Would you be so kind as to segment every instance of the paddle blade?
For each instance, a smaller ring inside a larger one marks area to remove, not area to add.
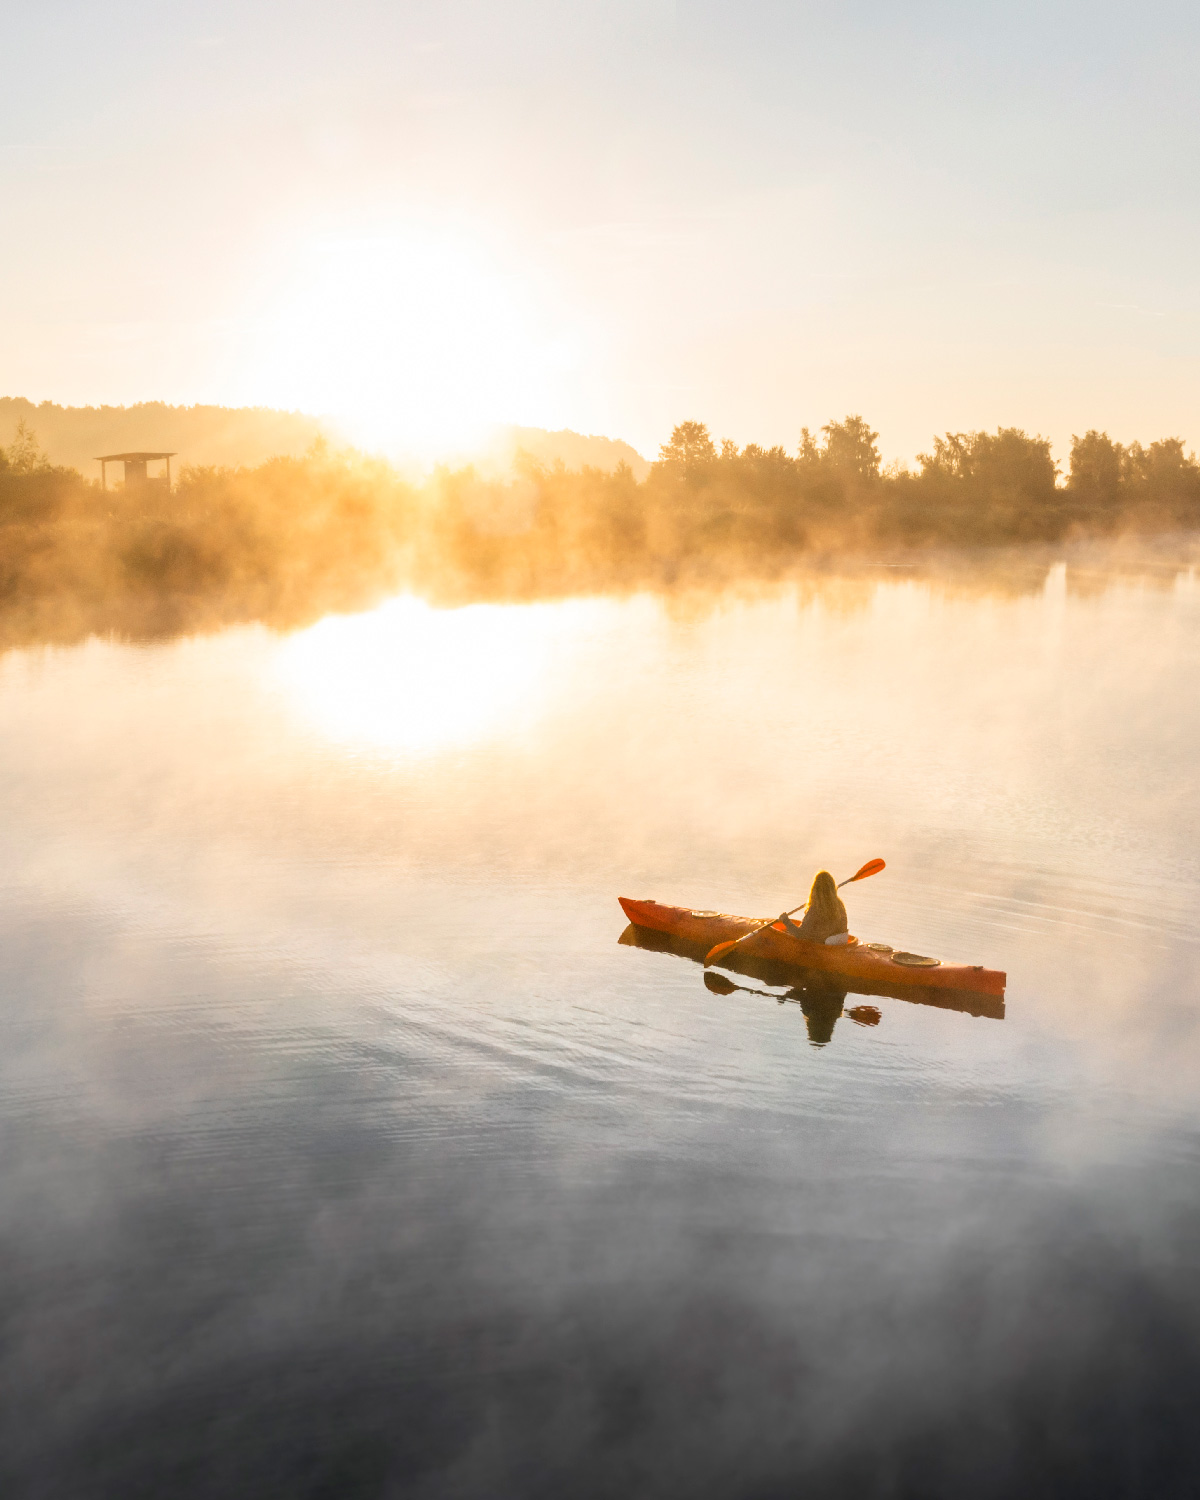
[[[705,985],[709,991],[726,997],[736,992],[740,987],[724,977],[710,972],[705,972],[703,977]]]
[[[866,1027],[873,1027],[878,1025],[882,1018],[882,1013],[877,1007],[869,1005],[857,1005],[846,1009],[846,1015],[858,1025]]]
[[[866,863],[851,877],[840,884],[843,885],[856,882],[869,877],[883,870],[886,866],[886,862],[881,858],[876,858]]]
[[[715,945],[707,954],[704,960],[704,967],[707,968],[730,952],[736,945],[738,940],[734,939]]]

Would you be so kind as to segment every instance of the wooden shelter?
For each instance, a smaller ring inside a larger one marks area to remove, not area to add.
[[[171,487],[170,458],[177,455],[173,452],[147,451],[135,451],[96,456],[102,467],[102,487],[107,490],[107,463],[120,461],[123,465],[124,486],[127,490],[163,486],[168,492]],[[166,460],[165,476],[148,476],[147,463]]]

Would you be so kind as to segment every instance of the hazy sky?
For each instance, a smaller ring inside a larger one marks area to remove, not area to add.
[[[860,410],[880,429],[885,457],[914,455],[936,430],[1013,423],[1046,433],[1064,455],[1071,432],[1096,424],[1123,438],[1178,434],[1200,443],[1199,22],[1195,4],[1006,3],[693,3],[689,0],[446,0],[416,5],[372,0],[6,4],[0,113],[0,393],[73,403],[149,399],[291,405],[355,416],[364,442],[416,447],[455,440],[488,419],[611,433],[651,453],[678,419],[701,418],[720,436],[794,446],[801,427]]]

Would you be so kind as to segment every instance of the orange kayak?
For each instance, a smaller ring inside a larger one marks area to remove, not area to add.
[[[1003,997],[1007,978],[1005,972],[906,953],[878,944],[825,945],[799,938],[775,921],[728,956],[732,961],[749,956],[843,976],[850,988],[858,984],[963,991]],[[630,922],[637,927],[663,933],[705,949],[752,931],[763,920],[621,897],[619,902]]]

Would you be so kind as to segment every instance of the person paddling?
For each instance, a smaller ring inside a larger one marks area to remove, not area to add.
[[[809,901],[802,907],[798,906],[776,918],[756,923],[738,937],[717,943],[704,955],[705,968],[723,960],[734,950],[756,938],[764,929],[773,926],[810,940],[836,944],[851,944],[857,941],[849,935],[845,908],[837,895],[838,886],[827,871],[821,871],[814,880]],[[885,868],[885,861],[880,857],[869,861],[840,885],[851,884],[880,872]],[[802,910],[810,914],[799,927],[790,921],[791,916]],[[817,933],[822,930],[829,936],[818,937]]]
[[[848,920],[845,906],[839,895],[834,877],[827,870],[820,870],[813,880],[808,904],[801,922],[797,925],[788,918],[783,918],[787,928],[793,934],[809,941],[833,945],[849,943]]]

